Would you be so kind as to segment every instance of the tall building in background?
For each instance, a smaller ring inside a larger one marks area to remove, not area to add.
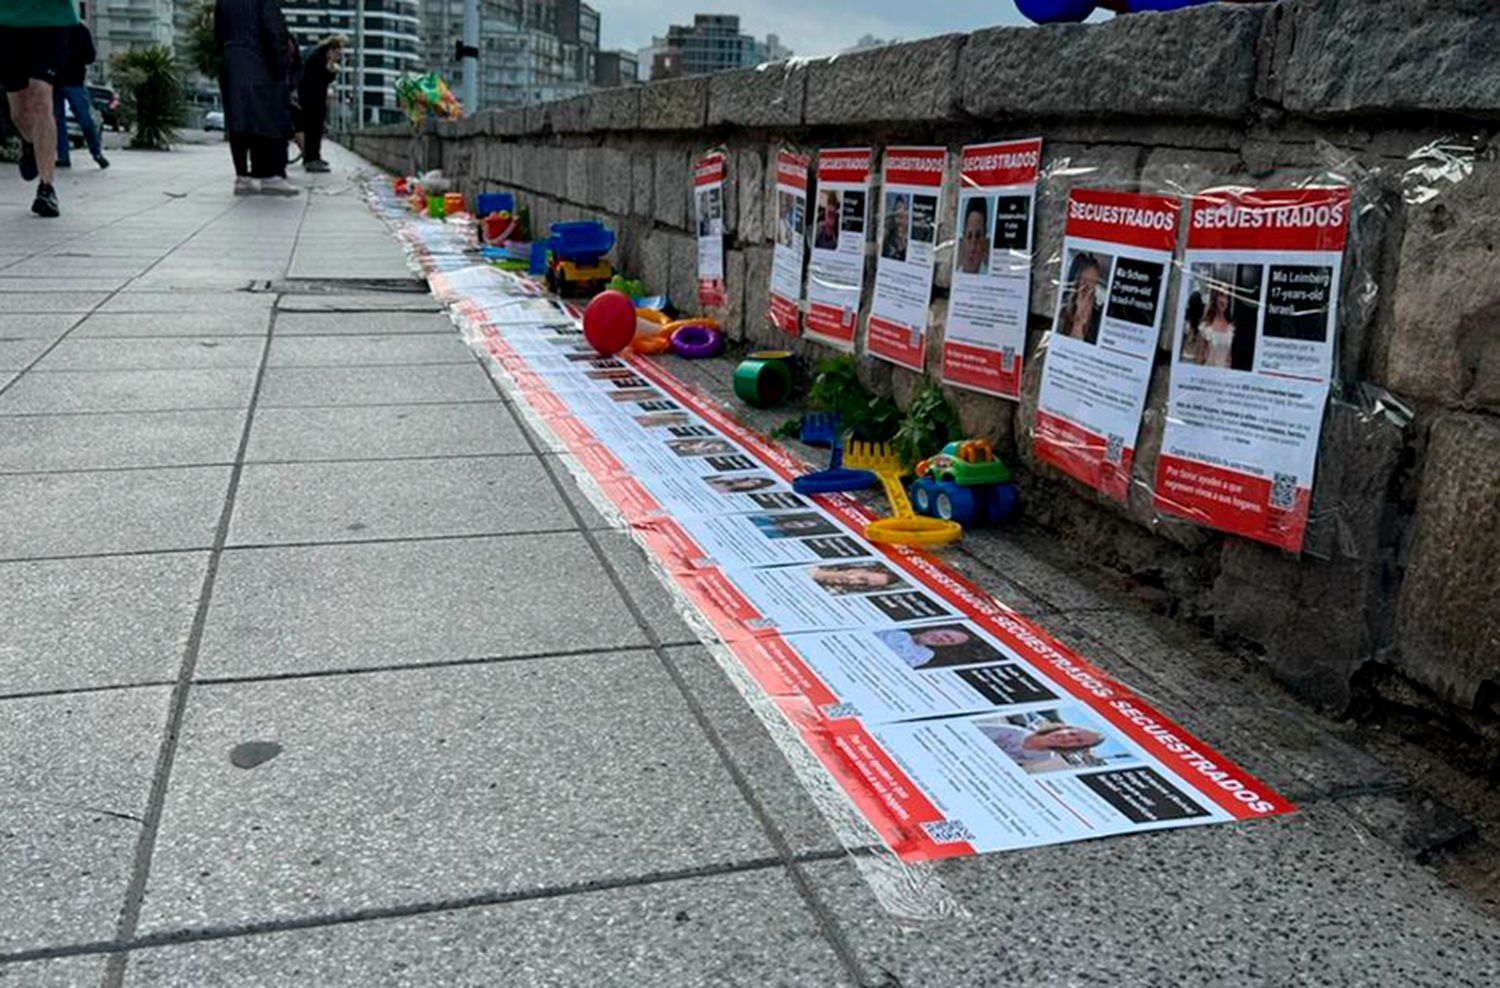
[[[187,6],[179,0],[89,0],[79,6],[81,15],[93,34],[98,58],[90,74],[97,79],[104,79],[109,59],[116,53],[135,47],[145,47],[158,44],[175,45],[176,6]]]
[[[772,35],[762,42],[740,31],[740,18],[736,15],[714,14],[695,14],[693,25],[670,25],[666,37],[655,39],[649,49],[642,49],[642,57],[649,51],[651,58],[650,78],[658,79],[707,74],[759,65],[771,60],[789,57],[793,53],[780,44],[779,37]]]
[[[396,121],[403,118],[394,96],[394,84],[403,72],[423,72],[423,0],[284,0],[282,10],[292,35],[304,52],[330,34],[343,34],[350,44],[344,60],[344,67],[335,83],[335,100],[329,110],[336,119],[369,124]],[[362,10],[364,50],[362,63],[355,46],[361,34],[360,14]],[[356,96],[356,86],[363,90]]]

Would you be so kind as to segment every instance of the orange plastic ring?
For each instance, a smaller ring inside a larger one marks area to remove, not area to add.
[[[632,342],[631,346],[634,351],[646,355],[657,355],[669,351],[671,344],[669,335],[665,333],[657,333],[657,334],[637,336]]]
[[[866,530],[866,537],[875,542],[894,544],[924,546],[949,544],[961,538],[964,530],[959,523],[940,519],[918,516],[909,518],[884,518],[870,523]]]

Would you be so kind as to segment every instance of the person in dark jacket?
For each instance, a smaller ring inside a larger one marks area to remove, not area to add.
[[[222,61],[220,85],[224,106],[225,125],[236,172],[234,195],[260,194],[294,196],[300,191],[286,179],[287,143],[293,133],[288,76],[288,54],[291,42],[278,0],[215,0],[215,30]]]
[[[299,85],[299,99],[304,137],[304,169],[310,172],[329,172],[329,164],[321,158],[321,145],[327,118],[329,88],[333,83],[346,40],[342,35],[331,35],[314,48],[305,61]]]
[[[85,84],[86,67],[94,63],[97,57],[91,33],[86,25],[80,24],[68,29],[65,61],[59,69],[53,88],[53,100],[58,140],[57,167],[71,167],[71,149],[67,129],[65,106],[70,106],[83,134],[93,159],[101,169],[108,168],[110,163],[103,153],[99,129]]]

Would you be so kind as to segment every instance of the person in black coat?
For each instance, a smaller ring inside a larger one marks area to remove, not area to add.
[[[224,105],[225,127],[236,169],[235,194],[297,195],[299,191],[286,180],[287,143],[293,133],[288,76],[288,51],[294,51],[278,0],[215,0],[215,31],[222,61],[220,87]]]
[[[304,168],[310,172],[327,172],[330,166],[321,157],[321,145],[327,118],[329,89],[334,80],[346,39],[340,35],[333,35],[320,42],[305,59],[298,89],[304,139]]]
[[[100,133],[85,83],[86,68],[96,60],[96,52],[91,33],[86,25],[80,24],[67,29],[66,59],[59,68],[53,87],[54,114],[58,133],[57,167],[71,167],[71,150],[67,127],[65,106],[70,106],[94,160],[101,169],[109,167],[109,162],[103,153]]]

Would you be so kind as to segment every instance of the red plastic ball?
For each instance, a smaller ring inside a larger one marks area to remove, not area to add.
[[[622,292],[614,290],[606,290],[595,296],[586,307],[583,319],[584,334],[590,345],[603,355],[610,355],[619,352],[631,343],[636,331],[636,312],[633,300]]]

